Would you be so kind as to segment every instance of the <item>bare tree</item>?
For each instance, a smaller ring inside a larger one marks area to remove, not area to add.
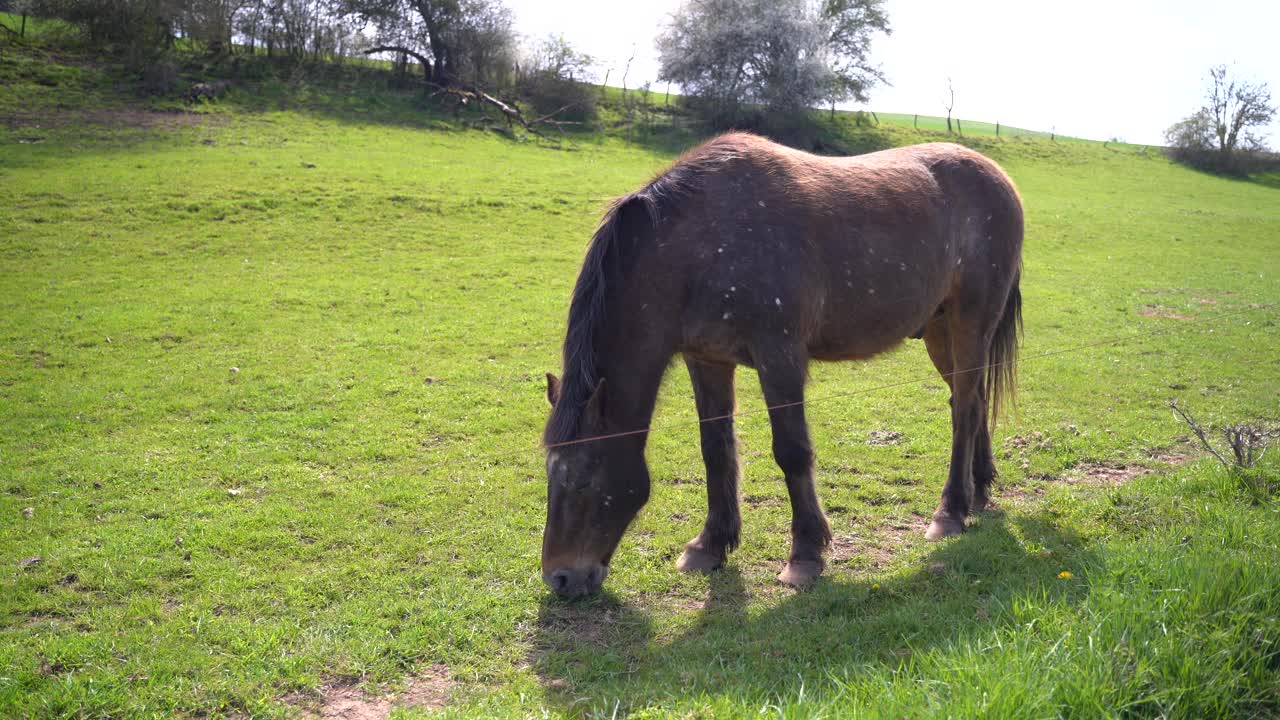
[[[954,91],[952,81],[949,76],[947,80],[948,84],[949,99],[946,105],[947,115],[947,124],[948,134],[952,133],[952,120],[951,115],[954,105]]]
[[[595,113],[597,93],[589,90],[586,82],[590,78],[595,60],[590,56],[574,48],[562,35],[550,35],[525,49],[517,77],[518,89],[522,97],[532,104],[535,110],[568,120],[580,122],[591,119]]]

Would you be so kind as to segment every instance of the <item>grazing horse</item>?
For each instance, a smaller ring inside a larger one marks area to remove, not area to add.
[[[755,368],[770,412],[773,457],[785,476],[792,512],[792,550],[778,580],[802,588],[821,574],[831,531],[815,491],[813,454],[805,418],[804,391],[809,360],[865,359],[892,348],[908,337],[923,338],[930,358],[951,389],[952,448],[949,475],[926,536],[935,539],[963,532],[968,513],[985,508],[995,472],[988,423],[1013,387],[1021,314],[1020,277],[1023,213],[1016,189],[1000,167],[981,154],[955,144],[926,144],[846,158],[816,157],[748,134],[733,132],[691,150],[647,186],[614,202],[592,239],[571,297],[561,380],[548,373],[547,396],[553,407],[544,434],[548,480],[548,514],[542,553],[543,580],[557,593],[568,598],[598,591],[624,531],[648,499],[651,484],[643,452],[660,382],[673,354],[681,353],[692,380],[707,476],[708,514],[701,533],[687,544],[677,564],[681,571],[718,569],[739,542],[738,457],[733,427],[735,366]]]

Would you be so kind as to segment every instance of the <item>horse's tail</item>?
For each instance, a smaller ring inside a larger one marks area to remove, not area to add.
[[[1022,329],[1022,300],[1019,287],[1020,275],[1019,269],[1015,274],[1009,294],[1004,306],[1003,313],[992,337],[985,380],[987,399],[993,425],[998,418],[1003,405],[1013,403],[1016,390],[1018,348]]]

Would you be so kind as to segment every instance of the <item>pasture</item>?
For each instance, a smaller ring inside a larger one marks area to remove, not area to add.
[[[1280,188],[1202,175],[1127,146],[970,137],[1017,181],[1026,206],[1023,345],[1018,409],[996,428],[999,510],[979,517],[965,535],[932,545],[922,537],[945,477],[949,438],[946,391],[917,340],[869,363],[814,365],[808,393],[821,496],[836,537],[827,573],[811,591],[794,593],[773,580],[786,556],[790,515],[753,372],[739,369],[744,541],[721,572],[680,576],[673,561],[704,519],[705,491],[689,380],[678,364],[668,371],[648,447],[654,496],[621,544],[602,596],[573,603],[552,598],[538,575],[546,480],[538,441],[547,412],[542,373],[557,369],[568,298],[586,242],[608,198],[632,190],[674,158],[672,143],[611,130],[559,145],[514,140],[389,107],[225,104],[184,115],[133,107],[73,77],[58,96],[9,56],[0,107],[17,121],[0,130],[0,717],[322,717],[353,707],[397,716],[784,717],[1262,717],[1280,713],[1280,509],[1275,455],[1252,472],[1227,474],[1199,450],[1165,405],[1176,398],[1206,423],[1280,422],[1277,316],[1280,293]],[[850,140],[878,147],[941,139],[906,118]]]

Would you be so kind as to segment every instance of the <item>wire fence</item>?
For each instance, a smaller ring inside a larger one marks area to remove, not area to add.
[[[722,415],[595,435],[541,446],[544,451],[627,437],[660,433],[763,414],[773,411],[802,405],[806,406],[869,395],[896,388],[930,382],[940,377],[949,378],[969,373],[986,372],[989,366],[984,365],[955,371],[946,374],[932,373],[852,391],[829,394]],[[1155,331],[1145,329],[1096,341],[1023,356],[1012,362],[1022,363],[1078,353],[1102,347],[1140,344],[1153,339],[1186,332],[1188,327],[1196,327],[1207,321],[1219,322],[1271,310],[1271,305],[1244,307],[1234,311],[1222,312],[1192,323]],[[460,467],[495,463],[513,457],[537,452],[537,448],[531,447],[492,454],[482,458],[463,458],[433,465],[433,469],[454,469]],[[1000,367],[999,363],[989,367]]]

